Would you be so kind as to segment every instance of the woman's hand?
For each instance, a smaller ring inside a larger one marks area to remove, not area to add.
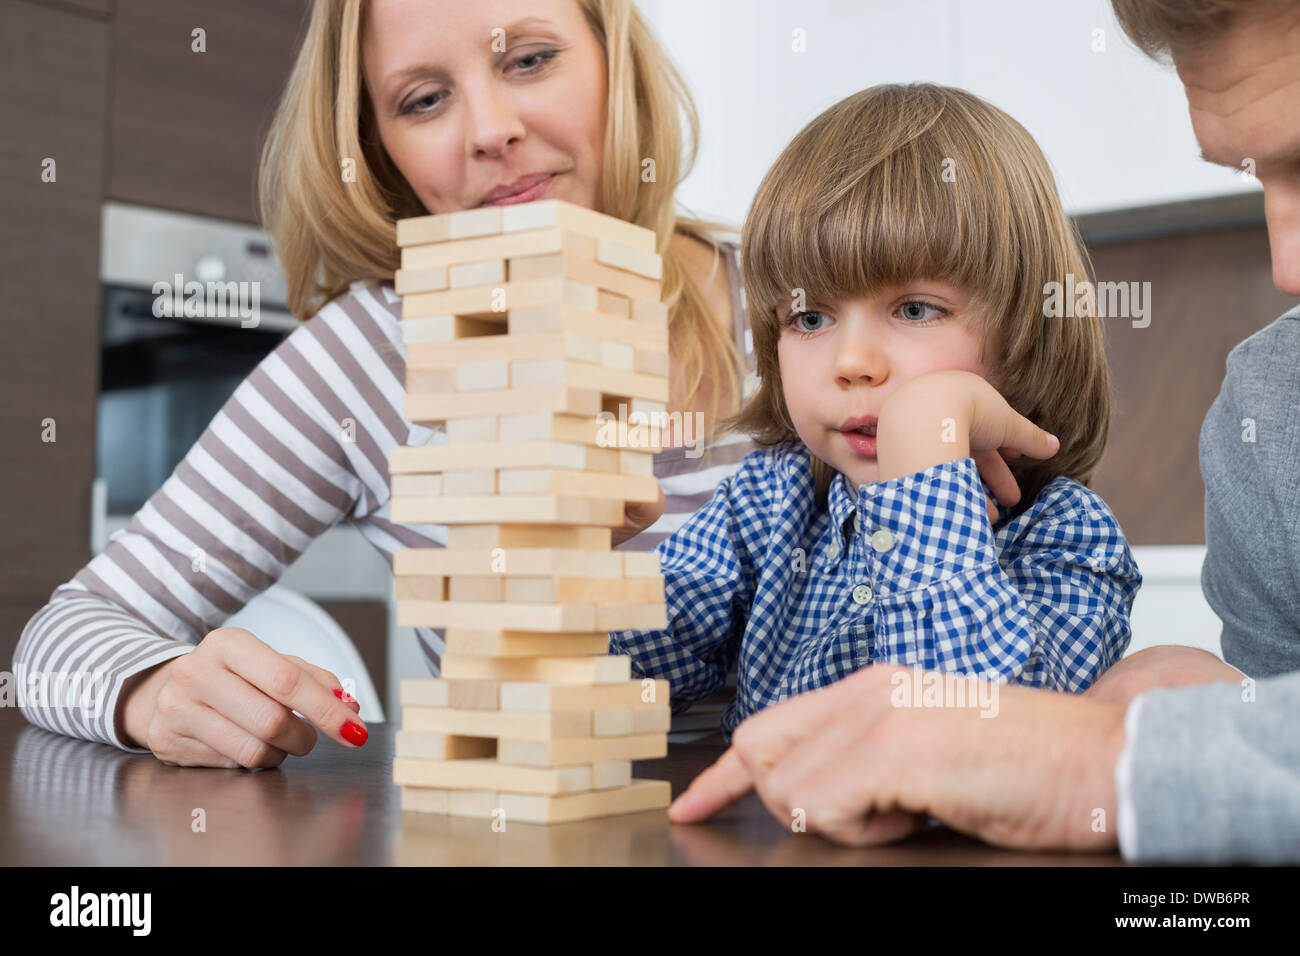
[[[1015,506],[1022,494],[1005,460],[1027,455],[1041,460],[1053,456],[1060,448],[1057,439],[1016,412],[987,380],[969,371],[945,370],[921,375],[900,386],[883,404],[878,418],[877,437],[878,480],[884,481],[921,471],[944,462],[973,457],[982,478],[992,489],[997,502]],[[990,521],[996,521],[995,501],[987,500]]]
[[[661,485],[658,489],[658,499],[654,502],[629,502],[625,505],[624,526],[612,530],[612,544],[616,547],[633,537],[654,523],[663,513],[665,506],[665,498]]]
[[[314,724],[340,743],[353,748],[363,744],[367,736],[356,701],[342,691],[342,683],[334,674],[291,655],[282,655],[242,628],[219,628],[209,632],[195,650],[136,676],[123,688],[125,743],[147,747],[164,763],[181,766],[265,768],[279,765],[289,753],[301,756],[309,752],[316,743]],[[351,739],[342,733],[348,723]],[[306,717],[309,723],[294,714],[295,710]]]

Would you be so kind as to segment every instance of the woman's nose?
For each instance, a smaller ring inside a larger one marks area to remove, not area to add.
[[[476,157],[500,155],[510,143],[522,138],[524,131],[523,122],[511,96],[495,82],[490,81],[466,92],[467,110],[467,141],[470,155]]]

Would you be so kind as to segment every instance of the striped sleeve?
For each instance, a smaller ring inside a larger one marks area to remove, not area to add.
[[[363,288],[333,301],[288,336],[239,386],[164,484],[90,563],[54,591],[48,604],[27,623],[15,652],[14,673],[23,687],[69,673],[86,674],[102,694],[28,695],[19,707],[30,722],[51,731],[147,754],[148,749],[125,747],[116,717],[119,693],[126,678],[194,649],[206,634],[275,582],[316,537],[343,518],[357,521],[374,544],[378,534],[404,546],[433,543],[415,529],[382,529],[388,498],[387,455],[392,446],[421,441],[402,415],[404,357],[390,304]]]

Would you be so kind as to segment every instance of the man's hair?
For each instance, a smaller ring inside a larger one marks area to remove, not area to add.
[[[1115,16],[1124,32],[1140,50],[1157,61],[1168,62],[1179,52],[1209,45],[1244,20],[1266,20],[1283,13],[1297,11],[1295,0],[1111,0]]]

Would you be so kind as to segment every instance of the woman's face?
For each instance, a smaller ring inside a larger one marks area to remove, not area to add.
[[[371,0],[362,33],[363,74],[383,146],[430,213],[457,211],[484,205],[558,198],[599,211],[607,91],[605,54],[575,0]],[[532,184],[534,188],[490,200],[495,191]]]

